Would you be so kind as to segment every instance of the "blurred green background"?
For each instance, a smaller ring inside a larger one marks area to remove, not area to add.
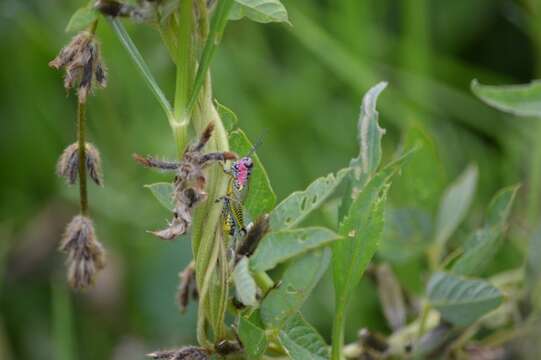
[[[480,180],[474,205],[462,233],[480,223],[483,210],[496,189],[521,181],[523,185],[514,210],[511,234],[492,271],[521,265],[527,235],[538,221],[539,168],[535,154],[541,154],[540,127],[535,119],[516,119],[486,107],[468,89],[473,78],[489,84],[526,83],[541,73],[541,34],[535,26],[541,19],[535,16],[538,0],[299,0],[285,1],[293,26],[255,24],[246,20],[230,23],[213,65],[215,97],[238,114],[240,125],[254,139],[268,129],[263,145],[258,149],[279,199],[309,184],[313,179],[347,165],[357,150],[355,130],[362,94],[381,79],[390,82],[379,103],[386,156],[390,157],[399,145],[420,142],[425,144],[393,186],[391,201],[393,209],[415,209],[430,222],[444,187],[470,162],[479,164]],[[61,350],[71,343],[78,359],[139,359],[146,351],[195,342],[195,306],[181,316],[174,301],[179,273],[191,259],[188,241],[161,242],[143,231],[161,227],[169,216],[142,185],[167,180],[167,176],[142,170],[130,159],[133,152],[173,157],[175,150],[167,121],[107,23],[100,23],[98,30],[104,58],[109,68],[109,86],[89,101],[89,138],[102,152],[106,187],[90,187],[90,206],[99,237],[108,250],[109,264],[92,291],[75,294],[66,290],[63,257],[55,251],[64,226],[77,210],[77,188],[67,188],[55,174],[55,163],[62,150],[75,139],[75,97],[65,95],[60,74],[46,65],[72,36],[63,32],[71,13],[83,3],[75,0],[3,0],[0,4],[0,264],[0,359],[62,359]],[[147,26],[126,25],[167,95],[173,92],[175,72],[157,33]],[[347,338],[351,342],[360,326],[387,332],[373,282],[366,276],[350,309]],[[411,253],[412,243],[400,248],[383,246],[380,258],[390,259],[405,287],[415,293],[421,292],[426,278],[423,258]],[[302,310],[329,341],[333,310],[332,284],[328,275]],[[413,240],[430,240],[429,229]],[[71,318],[73,332],[66,326]]]

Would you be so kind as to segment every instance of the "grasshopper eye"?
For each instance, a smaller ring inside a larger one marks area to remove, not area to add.
[[[251,158],[250,157],[246,157],[244,161],[245,166],[248,168],[252,168],[253,166],[253,162]]]

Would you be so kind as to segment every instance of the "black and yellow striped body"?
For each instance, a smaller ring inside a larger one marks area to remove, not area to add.
[[[242,236],[246,233],[244,222],[244,216],[243,212],[242,205],[237,199],[235,192],[233,181],[230,181],[228,186],[227,195],[223,199],[222,217],[223,223],[223,229],[224,233],[229,235],[235,238]]]

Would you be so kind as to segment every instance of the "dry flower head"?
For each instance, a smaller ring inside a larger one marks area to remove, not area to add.
[[[179,349],[171,350],[158,351],[151,353],[147,354],[147,356],[153,359],[160,360],[206,360],[209,358],[209,354],[207,350],[203,348],[192,346],[187,346]]]
[[[59,177],[64,177],[69,185],[72,185],[76,183],[78,176],[79,164],[78,143],[73,143],[66,148],[60,157],[57,164],[57,173]],[[99,186],[103,186],[103,177],[101,167],[101,158],[99,152],[93,144],[87,142],[85,145],[85,151],[86,167],[89,177]]]
[[[107,69],[101,58],[100,46],[92,33],[88,31],[82,31],[73,38],[69,44],[62,49],[56,58],[49,62],[49,66],[57,70],[63,68],[65,69],[64,87],[69,90],[76,87],[80,103],[85,103],[88,96],[96,86],[102,88],[106,87],[107,83]]]
[[[219,152],[203,153],[202,150],[211,137],[214,127],[214,123],[210,123],[201,135],[197,143],[188,146],[184,152],[182,160],[178,162],[160,160],[150,156],[145,157],[140,155],[134,154],[134,159],[144,166],[162,171],[175,172],[173,199],[175,206],[173,212],[173,219],[169,222],[168,227],[162,230],[149,232],[160,238],[166,240],[171,240],[185,233],[191,225],[192,221],[192,214],[193,210],[198,204],[207,199],[207,194],[205,190],[207,178],[203,171],[208,165],[218,161],[224,162],[224,161],[237,159],[237,155],[231,152]]]
[[[69,283],[73,288],[82,289],[86,288],[94,284],[95,278],[98,271],[104,268],[105,264],[105,252],[102,245],[96,238],[93,224],[90,218],[82,215],[76,215],[68,225],[65,232],[59,249],[63,252],[67,253],[68,279]]]

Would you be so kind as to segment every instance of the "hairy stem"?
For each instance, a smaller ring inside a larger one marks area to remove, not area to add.
[[[87,183],[86,172],[86,152],[85,133],[86,111],[86,104],[79,101],[78,103],[77,116],[77,132],[79,168],[79,181],[80,203],[80,211],[82,215],[88,215]]]

